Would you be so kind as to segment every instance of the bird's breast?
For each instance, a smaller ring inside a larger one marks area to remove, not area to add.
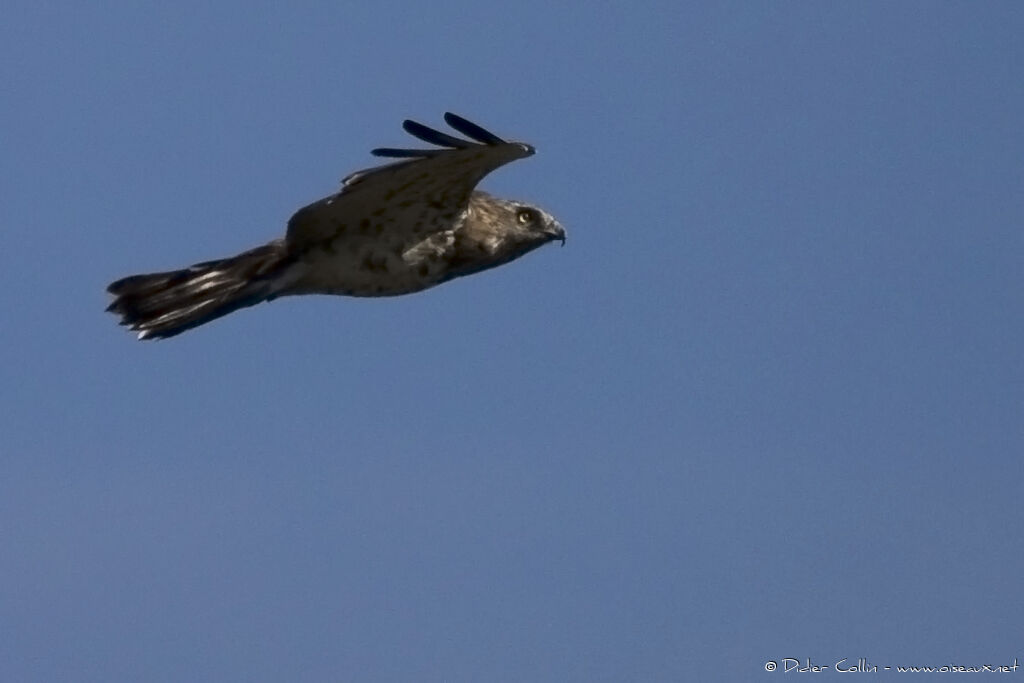
[[[444,250],[420,243],[410,246],[397,239],[391,241],[348,237],[326,241],[321,245],[307,249],[299,257],[302,273],[294,287],[295,293],[317,293],[356,296],[393,296],[420,291],[443,281],[449,265]]]

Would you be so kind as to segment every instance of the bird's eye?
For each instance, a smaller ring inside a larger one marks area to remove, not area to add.
[[[525,225],[534,222],[536,218],[536,213],[531,209],[522,209],[517,212],[517,219],[519,223]]]

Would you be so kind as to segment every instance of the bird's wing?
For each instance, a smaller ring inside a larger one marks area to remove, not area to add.
[[[386,233],[391,240],[411,241],[439,225],[453,225],[465,209],[473,189],[484,176],[507,163],[534,154],[533,147],[524,143],[506,141],[481,127],[452,113],[446,113],[444,119],[452,128],[470,139],[458,138],[410,120],[404,121],[403,128],[411,135],[438,147],[434,149],[407,149],[379,148],[372,151],[373,155],[401,159],[396,162],[355,172],[346,177],[339,192],[299,209],[289,221],[286,241],[291,251],[299,252],[334,239],[342,234],[358,234],[368,237]]]

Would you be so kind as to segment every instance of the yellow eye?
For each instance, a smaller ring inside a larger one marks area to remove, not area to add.
[[[524,225],[530,223],[534,222],[536,218],[536,213],[531,209],[522,209],[517,212],[517,219],[519,223]]]

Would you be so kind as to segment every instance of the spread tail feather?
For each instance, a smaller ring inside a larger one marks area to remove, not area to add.
[[[196,264],[183,270],[128,276],[109,285],[108,291],[116,297],[107,310],[121,316],[121,324],[137,332],[140,339],[167,338],[240,309],[274,298],[273,279],[286,263],[286,251],[283,243],[273,242],[229,258]]]

